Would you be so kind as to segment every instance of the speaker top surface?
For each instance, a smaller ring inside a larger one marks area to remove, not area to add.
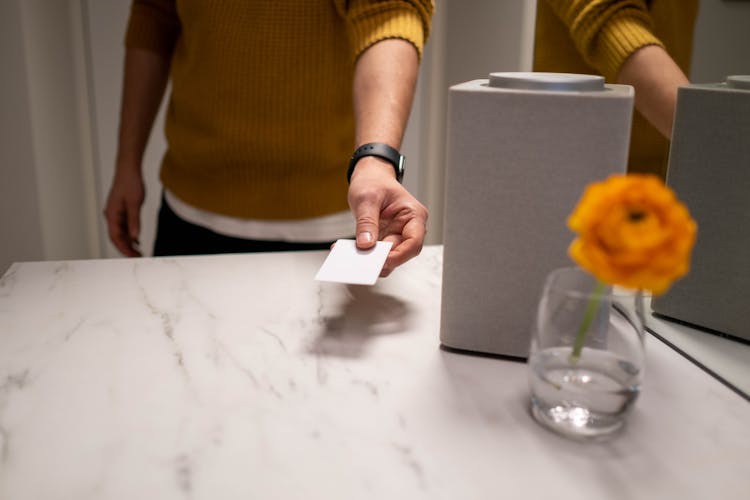
[[[603,76],[580,74],[536,72],[495,72],[489,74],[489,86],[495,88],[529,90],[564,91],[599,91],[605,89],[605,80]]]

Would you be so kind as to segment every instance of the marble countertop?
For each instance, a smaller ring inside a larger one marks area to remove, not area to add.
[[[750,344],[741,340],[706,331],[657,316],[653,315],[647,318],[647,325],[651,332],[680,352],[735,389],[750,402]]]
[[[445,352],[438,347],[442,247],[427,247],[420,256],[371,287],[316,282],[312,279],[327,253],[317,252],[148,259],[15,263],[0,281],[0,498],[5,499],[355,499],[641,498],[744,499],[750,489],[750,403],[653,337],[647,339],[647,373],[642,393],[623,433],[605,444],[580,444],[557,436],[537,425],[529,415],[526,364]]]

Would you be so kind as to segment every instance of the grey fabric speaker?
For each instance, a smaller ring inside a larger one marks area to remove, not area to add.
[[[455,349],[523,358],[529,355],[530,329],[545,277],[554,268],[573,265],[566,252],[573,237],[566,225],[566,220],[587,184],[626,169],[634,90],[629,86],[605,84],[600,76],[544,73],[492,73],[489,80],[475,80],[450,87],[449,99],[442,302],[440,339],[443,345]]]
[[[667,293],[652,300],[652,310],[661,315],[734,336],[750,340],[750,201],[750,76],[731,76],[725,83],[689,85],[679,88],[667,176],[667,183],[687,206],[698,225],[698,234],[691,261],[691,270],[687,276],[674,284]]]

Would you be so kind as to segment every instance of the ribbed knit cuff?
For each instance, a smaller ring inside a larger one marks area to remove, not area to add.
[[[653,34],[647,21],[629,15],[625,14],[613,18],[603,26],[599,38],[599,46],[594,55],[594,60],[589,62],[600,70],[607,81],[615,81],[621,67],[628,57],[641,48],[648,45],[656,45],[664,47],[663,43]]]
[[[416,47],[420,60],[427,33],[427,27],[423,23],[422,16],[415,10],[401,8],[397,10],[395,9],[383,10],[367,16],[355,17],[350,21],[348,27],[353,53],[353,59],[356,59],[370,46],[382,40],[396,38],[405,40],[412,43]]]
[[[175,13],[163,8],[157,8],[147,3],[140,3],[134,2],[132,6],[125,37],[125,47],[130,48],[140,48],[167,55],[171,55],[181,29],[180,23]]]

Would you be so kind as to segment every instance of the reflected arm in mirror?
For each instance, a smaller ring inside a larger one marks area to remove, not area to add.
[[[670,140],[672,131],[677,95],[677,91],[680,86],[689,84],[689,80],[665,49],[657,45],[649,45],[641,48],[632,54],[622,65],[617,77],[618,83],[627,84],[633,86],[635,90],[635,107],[661,134]]]

